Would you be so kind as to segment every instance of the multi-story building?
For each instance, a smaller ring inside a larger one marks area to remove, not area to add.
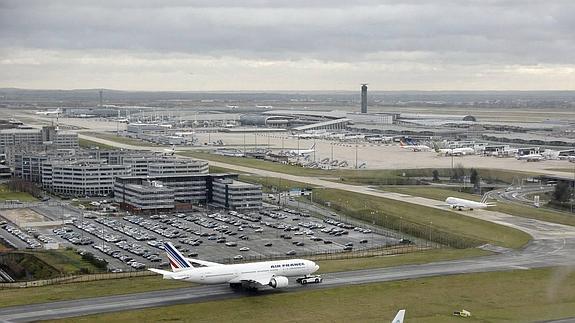
[[[114,185],[114,200],[124,208],[135,212],[140,211],[145,213],[146,209],[140,207],[137,201],[155,196],[148,192],[139,193],[138,189],[143,187],[148,182],[154,181],[162,183],[162,187],[173,189],[174,209],[189,209],[194,204],[205,204],[212,203],[217,206],[240,209],[260,208],[262,204],[261,186],[244,183],[236,181],[238,174],[190,174],[186,175],[163,175],[150,177],[144,176],[122,176],[117,178]],[[158,193],[158,203],[163,203],[164,201],[160,193]]]
[[[149,156],[138,154],[139,155],[125,156],[122,161],[122,164],[131,166],[133,176],[141,176],[148,175],[153,176],[177,174],[204,174],[208,173],[209,167],[208,162],[199,160],[183,159],[177,159],[172,156],[159,156],[155,155]]]
[[[120,202],[121,206],[131,212],[139,213],[140,212],[146,213],[155,211],[157,212],[173,210],[176,205],[175,198],[175,190],[162,184],[160,181],[142,181],[141,184],[126,183],[115,188],[115,200]]]
[[[231,178],[223,178],[221,179],[215,179],[212,183],[212,201],[214,205],[231,209],[241,210],[244,209],[257,209],[262,207],[262,189],[261,185],[256,185],[238,181]]]
[[[64,161],[58,160],[54,161],[50,160],[43,162],[42,167],[42,176],[41,181],[44,188],[55,193],[67,196],[76,196],[80,197],[87,196],[105,196],[110,195],[113,191],[115,177],[130,175],[130,170],[129,166],[123,165],[111,165],[102,160],[85,159],[87,160]]]
[[[41,129],[6,129],[0,130],[0,153],[6,154],[6,160],[9,165],[13,164],[15,160],[15,155],[21,152],[40,152],[58,149],[75,149],[79,148],[78,137],[76,133],[60,131],[54,126],[46,126]]]

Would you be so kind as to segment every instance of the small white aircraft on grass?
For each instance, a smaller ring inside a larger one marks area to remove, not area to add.
[[[174,155],[175,151],[175,145],[172,145],[171,148],[167,149],[169,148],[166,148],[163,150],[165,154],[167,154]]]
[[[404,309],[403,309],[399,311],[398,312],[391,323],[403,323],[404,321],[405,314],[406,310]]]
[[[287,287],[289,283],[288,277],[297,277],[302,278],[309,283],[309,275],[317,271],[319,267],[315,262],[303,259],[296,259],[238,264],[232,264],[228,265],[195,259],[185,258],[169,241],[163,245],[168,256],[172,271],[150,268],[149,270],[156,273],[162,274],[164,279],[169,279],[182,280],[200,284],[222,284],[229,283],[231,288],[247,287],[253,289],[260,287],[269,286],[273,288],[280,288]],[[321,277],[317,276],[313,282],[321,282]]]
[[[474,201],[460,198],[452,197],[448,197],[445,201],[449,207],[453,209],[457,209],[461,211],[464,209],[474,210],[472,209],[481,209],[492,206],[494,206],[497,204],[490,203],[486,203],[487,195],[484,195],[481,201],[479,202]]]

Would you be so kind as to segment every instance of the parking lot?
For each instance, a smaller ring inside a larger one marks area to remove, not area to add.
[[[33,229],[27,234],[41,241],[58,242],[63,245],[72,245],[80,251],[93,253],[97,257],[107,261],[110,271],[167,266],[167,258],[163,251],[163,241],[172,241],[185,255],[211,261],[222,262],[263,259],[270,257],[304,256],[319,253],[331,253],[362,249],[398,243],[398,239],[379,234],[367,228],[358,227],[329,216],[322,219],[291,209],[274,209],[266,208],[258,212],[240,213],[234,211],[197,209],[193,212],[180,213],[169,215],[81,216],[82,213],[71,215],[66,214],[68,224],[55,228],[43,228]],[[37,211],[54,211],[47,208],[38,208]],[[10,228],[15,226],[9,222]],[[2,230],[6,232],[6,224]]]

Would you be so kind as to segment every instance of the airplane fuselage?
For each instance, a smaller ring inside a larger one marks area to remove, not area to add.
[[[252,263],[227,265],[204,267],[199,267],[178,271],[177,274],[183,280],[195,283],[206,284],[242,283],[242,277],[246,277],[250,275],[265,274],[272,274],[275,276],[280,276],[291,277],[308,275],[320,269],[314,262],[302,259],[293,259],[291,260],[271,261]]]
[[[453,208],[464,209],[464,208],[471,209],[481,209],[490,206],[489,204],[480,202],[473,201],[465,199],[462,199],[453,197],[449,197],[444,201],[448,204]]]

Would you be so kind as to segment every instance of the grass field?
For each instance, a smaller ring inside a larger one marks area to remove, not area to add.
[[[496,207],[491,207],[488,209],[517,216],[530,218],[550,222],[575,226],[575,217],[566,213],[556,211],[543,208],[537,208],[521,205],[515,203],[498,201]],[[479,201],[482,197],[475,195],[448,189],[427,186],[423,187],[412,186],[408,187],[384,186],[382,190],[424,197],[440,201],[444,201],[449,196],[457,197],[472,200]]]
[[[113,146],[100,143],[91,140],[79,138],[79,146],[83,148],[91,148],[96,147],[100,149],[115,150],[119,148]]]
[[[6,186],[4,185],[0,185],[0,201],[11,200],[18,200],[22,202],[32,201],[36,201],[37,199],[33,196],[28,193],[24,192],[10,192]]]
[[[28,304],[109,295],[113,295],[192,286],[192,284],[170,280],[164,280],[159,276],[128,278],[111,280],[55,285],[44,287],[40,287],[16,289],[3,289],[0,295],[0,304],[7,306]],[[411,264],[418,264],[444,260],[449,260],[481,256],[491,253],[477,249],[456,250],[452,249],[436,249],[392,256],[374,257],[319,261],[322,273],[339,271],[386,267]]]
[[[185,322],[189,321],[202,322],[299,322],[389,322],[394,316],[398,309],[407,309],[406,322],[529,322],[575,316],[575,274],[561,269],[540,269],[534,270],[469,274],[417,279],[310,291],[301,290],[293,293],[284,293],[194,304],[188,304],[67,319],[63,322],[125,322],[142,321],[153,322],[162,321]],[[462,309],[472,312],[472,317],[464,319],[455,317],[451,314]]]
[[[329,200],[331,207],[347,215],[412,235],[455,247],[466,247],[489,243],[510,248],[519,248],[526,244],[531,238],[528,234],[518,230],[448,211],[412,204],[405,202],[334,189],[315,189],[313,194],[314,201],[323,204]]]
[[[27,252],[34,255],[41,260],[49,264],[55,268],[59,271],[65,274],[77,274],[82,268],[88,272],[102,272],[100,270],[88,262],[83,260],[81,256],[78,253],[71,249],[58,249],[60,250],[55,250],[32,252]]]
[[[92,132],[88,132],[90,133],[84,133],[88,136],[90,136],[108,140],[124,144],[136,146],[159,146],[156,144],[137,139],[120,136],[118,136],[112,133]]]
[[[207,152],[189,152],[178,153],[182,155],[213,161],[277,172],[282,173],[304,176],[325,177],[331,180],[352,184],[365,185],[386,185],[405,184],[410,177],[431,177],[434,169],[429,168],[397,170],[363,170],[343,169],[327,170],[307,168],[296,166],[288,165],[250,158],[224,156],[211,154]],[[534,173],[521,172],[493,169],[478,169],[479,173],[482,178],[489,181],[510,183],[516,178],[529,177],[535,175]],[[452,169],[438,169],[440,176],[450,176]]]
[[[98,281],[64,284],[38,287],[15,289],[2,289],[0,293],[0,303],[3,306],[9,306],[47,302],[111,295],[116,295],[130,293],[186,287],[192,286],[192,284],[180,281],[164,280],[159,276],[143,277],[125,278],[114,280],[102,280]]]

